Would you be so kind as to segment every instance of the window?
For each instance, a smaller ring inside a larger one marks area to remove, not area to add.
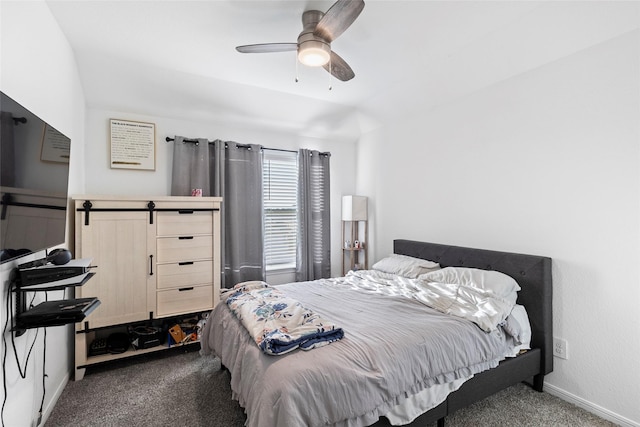
[[[296,265],[298,220],[297,215],[297,201],[298,177],[297,153],[265,149],[263,153],[263,188],[265,233],[264,238],[266,270],[293,269]]]

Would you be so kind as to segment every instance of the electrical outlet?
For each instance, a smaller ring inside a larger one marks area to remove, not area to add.
[[[561,338],[554,337],[553,340],[553,355],[560,358],[564,359],[568,359],[568,344],[566,340]]]

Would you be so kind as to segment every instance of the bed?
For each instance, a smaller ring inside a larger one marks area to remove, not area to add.
[[[545,375],[552,371],[552,286],[550,258],[405,240],[394,240],[394,254],[436,262],[441,268],[458,267],[503,273],[518,281],[517,303],[526,309],[530,327],[530,350],[504,357],[504,353],[517,343],[500,327],[490,332],[484,331],[472,322],[431,309],[420,302],[401,295],[389,295],[357,290],[345,285],[353,277],[278,286],[287,295],[344,329],[344,338],[309,351],[295,350],[283,355],[267,355],[259,348],[227,304],[221,303],[212,312],[201,336],[202,353],[216,355],[230,372],[233,396],[247,412],[247,426],[306,425],[326,425],[349,426],[369,425],[384,426],[403,424],[417,426],[436,421],[443,426],[447,415],[514,384],[527,380],[537,391],[542,391]],[[464,341],[481,339],[472,345],[473,351],[463,349]],[[409,286],[415,286],[416,281],[406,280]],[[453,334],[439,330],[456,330]]]

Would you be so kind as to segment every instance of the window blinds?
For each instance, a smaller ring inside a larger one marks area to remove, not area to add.
[[[280,151],[263,150],[263,181],[264,215],[265,232],[264,239],[266,267],[270,270],[282,268],[295,268],[296,262],[297,228],[297,192],[298,186],[297,153]]]

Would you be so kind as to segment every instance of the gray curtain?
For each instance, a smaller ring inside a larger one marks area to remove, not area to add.
[[[0,145],[1,149],[0,156],[0,185],[8,187],[15,187],[15,173],[14,169],[15,161],[14,123],[12,113],[4,111],[0,113],[0,130],[1,134],[0,137],[2,142]]]
[[[330,154],[301,148],[299,152],[299,187],[298,202],[299,228],[297,255],[296,280],[301,281],[313,280],[331,277],[330,226]]]
[[[189,140],[194,142],[185,142],[186,137],[176,136],[174,141],[171,191],[171,195],[178,196],[190,196],[193,189],[202,189],[202,196],[211,196],[210,185],[210,161],[212,146],[211,148],[208,139]]]
[[[198,143],[185,142],[183,137],[176,136],[174,143],[172,186],[172,195],[190,195],[192,189],[201,188],[204,196],[218,196],[223,198],[221,217],[221,236],[222,288],[229,288],[239,282],[251,280],[265,280],[265,274],[263,240],[262,159],[261,145],[240,144],[218,140],[210,143],[205,139],[198,139]]]

